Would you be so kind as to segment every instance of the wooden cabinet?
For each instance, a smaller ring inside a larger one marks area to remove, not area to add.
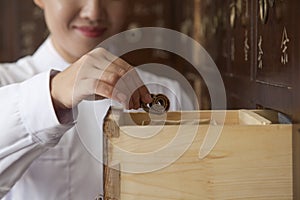
[[[295,42],[296,34],[296,27],[292,22],[294,18],[297,18],[296,10],[300,5],[295,1],[275,1],[274,5],[268,3],[265,6],[266,1],[260,0],[262,1],[255,1],[254,12],[257,17],[254,35],[255,49],[256,47],[253,68],[254,73],[255,89],[258,93],[255,103],[267,108],[280,110],[290,116],[293,116],[292,95],[293,90],[292,85],[293,80],[292,78],[293,72],[297,66],[293,58],[297,56],[295,51],[292,50],[296,44]]]
[[[296,24],[299,17],[300,2],[296,0],[285,1],[281,0],[228,0],[222,1],[224,10],[222,18],[227,20],[217,30],[215,37],[204,37],[205,41],[205,47],[211,52],[211,46],[216,46],[220,47],[211,54],[221,72],[226,87],[228,107],[229,109],[250,108],[263,108],[280,111],[290,118],[295,123],[293,131],[294,161],[294,198],[299,200],[300,196],[299,186],[300,176],[299,172],[300,164],[299,154],[300,145],[299,128],[298,124],[300,119],[299,104],[300,100],[299,93],[299,64],[300,62],[298,54],[300,46],[299,40],[300,32],[299,28]],[[203,10],[203,15],[212,20],[215,13],[218,13],[218,8],[211,10]],[[205,6],[209,1],[199,1],[201,5]],[[212,27],[215,25],[211,24],[208,26]],[[199,25],[207,26],[204,23]]]
[[[195,13],[200,12],[201,21],[195,23],[195,28],[202,27],[202,34],[200,38],[195,37],[205,48],[210,54],[216,63],[222,75],[226,87],[228,108],[267,108],[280,111],[292,117],[293,109],[291,101],[292,97],[293,79],[292,75],[298,65],[295,61],[296,53],[293,49],[298,45],[296,42],[296,27],[293,21],[298,16],[296,12],[299,6],[298,1],[244,0],[227,0],[219,2],[214,2],[207,0],[194,1],[200,5]]]
[[[217,53],[212,54],[223,76],[226,86],[228,98],[228,108],[251,108],[260,107],[278,110],[292,117],[293,108],[291,104],[292,94],[292,75],[297,65],[294,60],[297,52],[292,50],[296,44],[295,39],[296,28],[291,20],[297,17],[296,11],[300,4],[295,1],[243,0],[229,0],[223,2],[223,6],[228,10],[223,13],[222,19],[226,19],[224,28],[218,30],[222,31],[221,38],[217,33],[214,39],[207,38],[206,43],[206,47],[219,41],[219,45],[229,53],[223,54],[220,49]],[[218,13],[217,9],[212,13]],[[223,42],[225,37],[227,43]],[[210,16],[210,12],[206,15]]]
[[[132,29],[144,27],[153,27],[172,28],[173,26],[172,14],[171,10],[173,5],[170,0],[164,0],[160,1],[156,0],[155,1],[139,0],[135,0],[130,6],[130,10],[131,12],[128,19],[129,23],[128,29]],[[170,65],[170,61],[172,55],[167,52],[156,49],[139,49],[134,51],[130,52],[123,56],[125,60],[135,66],[138,66],[147,63],[162,63]],[[133,34],[135,34],[133,30]]]
[[[257,29],[254,34],[255,38],[255,47],[257,48],[256,55],[256,60],[254,72],[255,80],[263,84],[268,84],[280,87],[290,88],[292,85],[292,67],[293,62],[291,59],[296,55],[291,51],[295,42],[295,27],[291,19],[297,16],[293,12],[292,1],[273,1],[275,4],[266,3],[271,1],[261,0],[259,1],[255,1],[255,12],[258,19],[255,21],[257,25]]]
[[[228,98],[228,107],[233,109],[234,108],[241,108],[242,105],[245,108],[253,108],[253,100],[252,102],[254,92],[251,84],[253,73],[253,61],[255,45],[253,42],[254,38],[253,31],[253,6],[254,0],[230,0],[226,2],[224,6],[227,10],[227,14],[223,17],[227,20],[225,20],[225,29],[224,34],[227,36],[226,39],[228,41],[223,48],[227,50],[228,53],[226,58],[228,66],[226,71],[221,72],[223,76],[226,87],[227,94]],[[247,90],[243,89],[247,87]]]
[[[290,59],[294,60],[293,61],[292,86],[292,104],[293,110],[292,114],[293,118],[293,160],[294,166],[293,164],[294,182],[293,181],[294,189],[294,199],[299,199],[300,197],[300,162],[300,108],[299,104],[300,100],[300,93],[297,91],[300,91],[300,85],[299,81],[300,73],[300,66],[299,68],[300,61],[300,57],[296,55]],[[300,52],[300,29],[296,27],[295,32],[294,43],[293,48],[290,50],[295,53]],[[291,19],[291,24],[297,24],[299,18],[295,17]],[[297,2],[293,1],[291,6],[298,8],[293,11],[294,12],[298,12],[296,11],[299,7],[295,4],[299,4]]]
[[[0,62],[7,62],[14,61],[23,56],[33,53],[38,46],[43,42],[47,35],[47,30],[43,18],[43,13],[39,8],[34,5],[33,1],[29,0],[22,1],[12,0],[5,0],[0,2],[0,14],[1,18],[0,23]]]

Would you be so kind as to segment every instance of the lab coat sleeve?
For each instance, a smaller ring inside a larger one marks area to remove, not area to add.
[[[41,154],[57,144],[64,133],[74,125],[73,120],[68,124],[60,124],[57,118],[54,110],[52,104],[49,87],[49,80],[51,71],[42,73],[21,83],[13,84],[6,86],[0,88],[0,199],[7,193],[35,159],[39,157]]]

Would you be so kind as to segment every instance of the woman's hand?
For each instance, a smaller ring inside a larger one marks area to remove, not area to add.
[[[95,100],[109,98],[117,101],[123,104],[128,109],[139,109],[141,101],[145,103],[150,103],[152,100],[148,90],[144,85],[134,68],[122,59],[115,56],[102,48],[96,48],[82,57],[63,71],[54,76],[51,80],[51,94],[55,109],[71,109],[83,100]]]

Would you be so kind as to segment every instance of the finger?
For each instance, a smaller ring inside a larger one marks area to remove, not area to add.
[[[122,76],[128,72],[123,68],[116,64],[102,57],[95,58],[94,56],[88,55],[90,56],[86,56],[86,58],[82,62],[81,66],[82,66],[79,72],[79,75],[86,78],[91,74],[90,71],[93,67],[94,68],[100,71],[99,72],[94,74],[99,74],[103,72],[101,71],[107,71],[118,74],[120,76]],[[96,72],[95,70],[94,72]]]
[[[139,76],[136,70],[134,69],[131,70],[131,71],[126,74],[122,77],[127,84],[130,91],[132,91],[132,94],[137,91],[139,95],[135,95],[138,96],[140,98],[139,101],[143,101],[145,103],[151,103],[152,101],[152,99],[149,91]]]
[[[104,51],[104,54],[107,59],[112,62],[116,64],[117,65],[118,65],[127,71],[129,71],[135,67],[131,66],[131,65],[121,58],[114,55],[108,51]]]
[[[138,72],[135,72],[138,75],[134,76],[134,77],[133,81],[134,80],[136,85],[139,86],[137,90],[138,90],[139,94],[141,99],[139,100],[145,103],[151,103],[153,99],[152,98],[150,93],[148,89],[144,84],[140,77],[137,73]]]
[[[103,60],[99,61],[90,56],[89,55],[89,59],[86,59],[83,63],[78,75],[81,79],[90,79],[88,78],[98,79],[106,82],[112,85],[116,84],[117,80],[123,76],[127,73],[124,69],[113,63],[108,62],[107,60]]]
[[[99,99],[107,98],[115,100],[125,105],[127,100],[127,96],[126,95],[109,84],[105,83],[107,82],[102,82],[98,80],[92,79],[84,79],[86,80],[81,80],[77,87],[75,89],[77,96],[81,99],[96,100],[96,96],[98,100]],[[95,97],[95,99],[91,99],[91,97]]]
[[[127,98],[127,103],[126,101],[125,106],[128,110],[129,108],[131,109],[135,107],[134,104],[136,103],[134,103],[132,98],[129,98],[132,96],[133,92],[130,88],[129,86],[128,88],[128,84],[130,84],[130,81],[127,81],[123,79],[123,77],[119,79],[117,83],[114,87],[115,87],[116,91],[120,91],[125,94]]]
[[[105,83],[109,84],[113,86],[116,85],[119,80],[122,77],[118,74],[113,72],[107,71],[102,71],[94,67],[93,67],[83,73],[86,73],[82,75],[81,74],[81,79],[96,79],[100,81],[107,82]]]
[[[117,74],[124,79],[121,89],[118,90],[125,91],[127,96],[128,97],[132,96],[128,102],[128,106],[136,108],[139,107],[141,101],[148,103],[152,102],[151,96],[148,90],[144,85],[138,74],[131,65],[130,65],[122,59],[117,57],[104,49],[100,48],[92,52],[90,57],[94,58],[89,60],[95,63],[94,67],[100,70],[102,72],[99,74],[96,70],[91,77],[101,79],[99,80],[105,82],[110,85],[113,86],[119,82],[118,77],[113,74]],[[101,78],[96,76],[101,74]],[[100,61],[99,58],[103,58]],[[124,86],[128,86],[125,89]]]
[[[147,103],[151,103],[153,100],[149,91],[146,86],[142,85],[144,86],[142,86],[138,89],[141,99],[142,102]]]
[[[141,97],[140,93],[139,88],[136,87],[135,83],[132,83],[132,79],[122,77],[118,82],[116,86],[116,89],[117,87],[119,91],[126,91],[126,96],[129,97],[128,107],[135,109],[136,109],[140,108],[141,104],[140,106],[141,101]],[[147,103],[153,102],[151,97],[149,93],[150,99]],[[148,91],[147,88],[146,91]]]
[[[124,106],[129,109],[134,108],[138,108],[140,100],[136,99],[140,97],[134,98],[135,103],[130,97],[133,92],[127,87],[127,86],[130,81],[130,80],[124,82],[124,80],[115,73],[112,73],[108,71],[102,71],[94,67],[84,71],[85,75],[81,75],[81,79],[85,80],[92,79],[89,84],[89,88],[92,88],[92,90],[97,87],[93,81],[98,81],[97,85],[102,83],[102,87],[105,87],[105,88],[98,87],[98,94],[103,96],[103,98],[110,98],[119,101],[123,101]],[[114,94],[114,89],[116,91],[121,91],[124,95],[125,93],[127,101],[125,102],[124,98],[120,99],[118,96],[119,92],[115,92],[116,94]],[[93,90],[93,92],[89,89],[87,95],[86,93],[84,99],[89,98],[93,98],[93,96],[89,96],[95,93]],[[105,84],[109,85],[110,89],[110,91],[105,86]],[[105,92],[105,90],[108,90],[108,92]],[[134,95],[138,96],[139,94]],[[116,97],[113,96],[115,95]]]
[[[92,84],[102,84],[102,85],[98,87],[98,92],[97,90],[98,95],[102,95],[104,99],[105,98],[110,98],[118,101],[121,103],[123,103],[126,108],[136,108],[135,103],[132,102],[129,97],[130,97],[132,92],[128,89],[127,84],[118,75],[110,72],[105,71],[98,77],[100,73],[99,70],[94,68],[90,70],[91,75],[88,75],[90,76],[84,80],[87,80],[92,79],[89,87],[91,88],[95,88],[99,85],[96,86]],[[127,97],[125,98],[129,101],[126,101],[122,98],[121,100],[118,96],[118,93],[120,93],[120,91]],[[95,90],[93,93],[90,89],[88,95],[90,95],[96,93]],[[98,81],[98,83],[93,83],[93,81]],[[109,85],[109,87],[107,86],[105,85]],[[135,101],[137,101],[136,98]]]
[[[114,87],[104,82],[99,81],[98,85],[97,86],[95,94],[111,99],[115,100],[121,103],[125,106],[128,107],[127,100],[128,99],[127,95],[120,91]]]
[[[133,109],[137,109],[140,108],[140,95],[138,90],[136,90],[131,96],[130,101],[131,101],[133,105]]]
[[[98,63],[95,63],[93,66],[99,70],[104,71],[106,71],[118,74],[120,76],[121,76],[125,75],[128,71],[124,69],[125,68],[113,62],[111,62],[107,60],[101,60],[103,61],[98,61]]]
[[[106,50],[102,48],[98,48],[94,50],[93,50],[90,54],[94,59],[99,60],[99,58],[104,58],[109,64],[107,66],[112,63],[118,66],[127,72],[133,68],[132,66],[122,59],[114,55]]]

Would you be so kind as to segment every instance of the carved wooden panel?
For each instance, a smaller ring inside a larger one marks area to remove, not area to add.
[[[292,83],[292,61],[293,53],[291,50],[293,45],[295,45],[295,24],[290,23],[294,15],[291,1],[274,1],[274,2],[266,0],[258,0],[255,5],[257,17],[258,15],[256,37],[256,46],[257,50],[256,55],[257,57],[255,71],[255,81],[282,87],[290,87]]]

